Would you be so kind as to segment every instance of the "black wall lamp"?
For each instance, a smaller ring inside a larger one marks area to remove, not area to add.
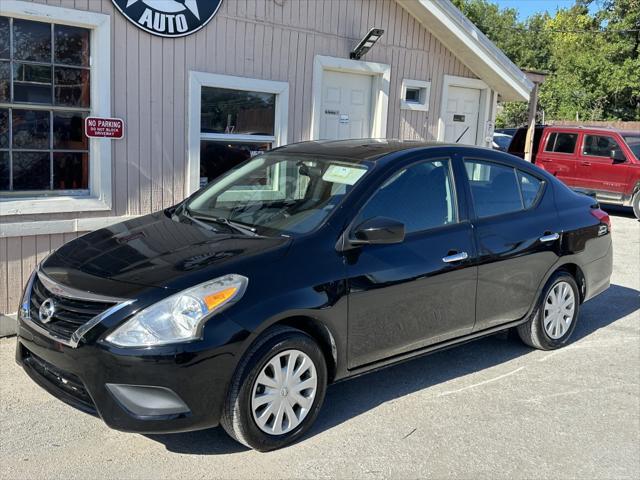
[[[350,58],[358,60],[370,50],[383,34],[385,30],[381,29],[372,28],[358,44],[350,53]]]

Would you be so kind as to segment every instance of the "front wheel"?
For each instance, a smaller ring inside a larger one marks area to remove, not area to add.
[[[268,451],[283,447],[299,439],[314,422],[323,402],[327,383],[327,369],[324,355],[315,341],[303,332],[292,328],[277,326],[263,334],[241,360],[230,387],[221,422],[222,426],[229,435],[246,446],[261,451]]]
[[[562,347],[568,343],[569,339],[575,328],[579,312],[580,300],[578,287],[574,278],[568,272],[560,271],[554,274],[547,283],[543,291],[536,307],[529,320],[525,323],[517,327],[518,334],[523,342],[532,347],[543,350],[550,350]]]

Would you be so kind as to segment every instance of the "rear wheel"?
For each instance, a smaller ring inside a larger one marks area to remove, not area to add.
[[[545,286],[537,305],[529,320],[517,328],[518,333],[523,342],[532,347],[544,350],[549,350],[559,348],[567,344],[569,339],[575,328],[578,316],[580,299],[578,287],[574,278],[568,272],[560,271],[554,274]]]
[[[327,383],[327,369],[323,353],[314,340],[303,332],[292,328],[278,326],[266,332],[246,354],[241,361],[232,381],[221,421],[222,426],[228,434],[248,447],[261,451],[267,451],[283,447],[299,439],[314,422],[323,402]]]
[[[637,191],[633,197],[632,203],[633,209],[634,214],[637,219],[640,220],[640,190],[638,191]]]

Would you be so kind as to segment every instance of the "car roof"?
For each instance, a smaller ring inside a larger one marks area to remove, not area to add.
[[[561,130],[579,131],[583,132],[600,133],[606,134],[607,133],[617,133],[621,135],[640,135],[640,132],[631,130],[624,130],[602,126],[575,126],[553,125],[549,125],[545,128]]]
[[[467,145],[451,144],[436,142],[424,142],[407,140],[387,139],[350,139],[346,140],[318,140],[301,142],[287,145],[274,150],[280,153],[326,156],[358,163],[362,161],[375,161],[393,153],[419,148],[452,147],[470,147]]]

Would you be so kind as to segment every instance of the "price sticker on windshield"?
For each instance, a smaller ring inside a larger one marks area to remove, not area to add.
[[[322,176],[323,181],[341,184],[353,185],[363,176],[366,171],[365,169],[339,165],[330,165]]]

